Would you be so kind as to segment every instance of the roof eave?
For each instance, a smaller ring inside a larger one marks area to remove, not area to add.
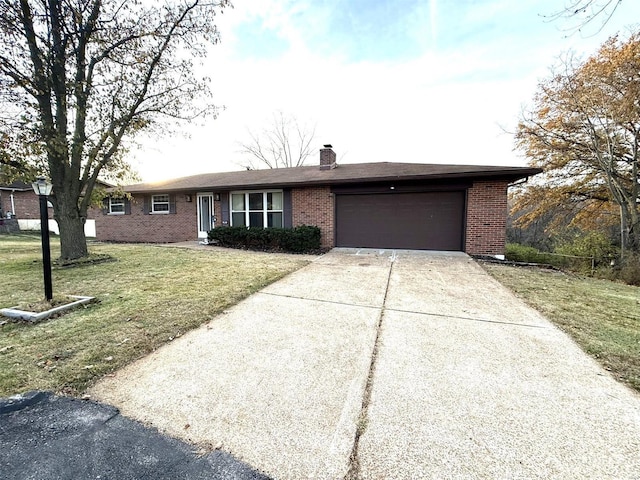
[[[314,179],[303,181],[289,181],[246,183],[237,183],[213,184],[197,186],[171,187],[156,186],[149,188],[124,187],[124,191],[132,194],[160,192],[174,193],[184,191],[194,192],[198,191],[219,190],[227,191],[233,190],[283,188],[341,185],[353,183],[368,183],[425,181],[455,179],[501,179],[511,181],[516,181],[543,172],[538,168],[523,168],[516,171],[510,170],[502,170],[478,172],[455,172],[435,174],[405,175],[393,175],[370,177],[333,178],[319,179]]]
[[[26,188],[6,187],[0,187],[0,190],[4,191],[17,192],[27,192],[31,190],[32,192],[32,188]]]

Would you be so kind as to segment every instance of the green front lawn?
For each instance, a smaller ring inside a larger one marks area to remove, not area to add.
[[[640,391],[640,288],[606,280],[582,277],[550,270],[499,265],[487,263],[483,265],[493,277],[509,288],[530,305],[538,310],[574,339],[587,353],[591,355],[616,377],[636,390]]]
[[[34,389],[47,389],[74,395],[81,393],[95,380],[145,355],[190,330],[209,321],[225,309],[270,283],[305,265],[308,261],[298,256],[222,249],[192,250],[145,245],[94,244],[89,247],[93,253],[110,255],[117,261],[53,270],[53,295],[82,295],[95,296],[99,302],[39,324],[15,323],[0,316],[0,397]],[[0,308],[38,301],[44,297],[40,242],[38,235],[0,235]],[[58,239],[52,239],[52,259],[59,255]]]

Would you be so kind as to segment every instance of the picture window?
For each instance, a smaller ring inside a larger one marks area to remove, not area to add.
[[[231,194],[231,222],[232,226],[243,226],[265,228],[283,228],[283,191],[267,191],[265,192],[235,192]]]

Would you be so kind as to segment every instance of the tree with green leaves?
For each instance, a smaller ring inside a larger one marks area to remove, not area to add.
[[[196,63],[206,57],[208,48],[219,41],[219,34],[214,22],[217,14],[230,4],[227,0],[0,0],[0,160],[0,166],[5,176],[20,175],[24,178],[37,172],[47,175],[53,184],[52,203],[60,231],[62,259],[80,258],[88,254],[83,226],[98,180],[113,181],[129,173],[124,154],[136,135],[142,132],[155,133],[169,129],[179,120],[191,120],[204,115],[216,115],[207,78],[196,74]]]
[[[515,209],[527,212],[520,219],[525,223],[552,211],[558,211],[558,205],[573,213],[573,221],[593,225],[617,214],[619,220],[622,250],[640,251],[640,102],[640,34],[635,34],[624,40],[614,37],[605,42],[596,54],[581,62],[569,57],[558,71],[540,83],[531,109],[523,114],[516,133],[517,146],[529,158],[531,165],[543,168],[545,172],[536,182],[515,197]]]

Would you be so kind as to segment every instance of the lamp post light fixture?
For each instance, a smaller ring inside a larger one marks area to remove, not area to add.
[[[53,297],[52,288],[51,261],[50,252],[50,240],[48,224],[48,213],[47,198],[50,194],[52,190],[52,185],[46,181],[46,177],[38,177],[32,185],[34,192],[39,196],[40,208],[41,234],[43,262],[44,282],[45,296],[47,301],[51,301]]]

